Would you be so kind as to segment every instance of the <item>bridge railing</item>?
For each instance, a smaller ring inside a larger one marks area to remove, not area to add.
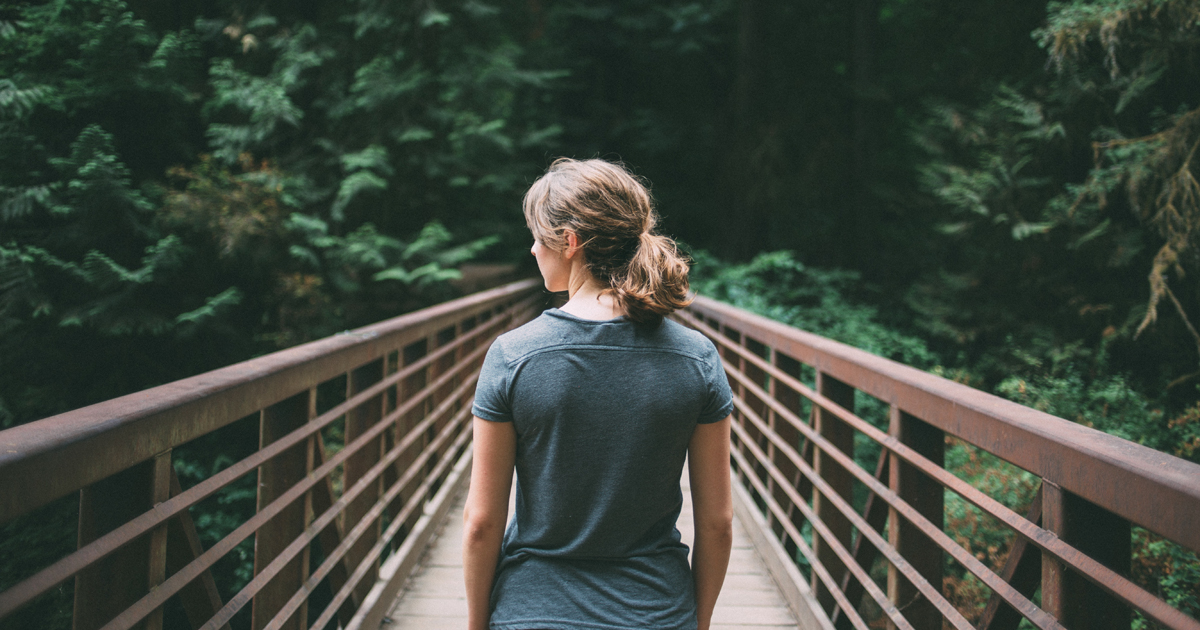
[[[214,371],[0,432],[0,523],[5,523],[70,494],[79,496],[78,548],[0,593],[0,627],[10,627],[5,618],[66,582],[74,581],[73,629],[163,628],[165,607],[193,628],[227,628],[236,613],[249,606],[251,628],[375,628],[449,505],[447,498],[469,477],[470,403],[484,352],[496,335],[533,317],[545,304],[539,281],[522,281]],[[222,429],[247,422],[256,424],[259,444],[250,454],[184,489],[173,465],[172,452],[200,439],[220,439]],[[203,548],[190,509],[248,477],[255,483],[256,510],[221,539]],[[253,574],[241,590],[223,602],[211,573],[215,564],[253,540]]]
[[[162,628],[165,606],[183,614],[191,628],[223,628],[244,608],[253,628],[375,627],[469,469],[469,403],[483,353],[493,337],[535,315],[544,301],[537,281],[519,283],[0,433],[0,524],[69,495],[79,496],[78,548],[0,594],[0,627],[17,610],[73,579],[75,628]],[[1132,607],[1163,627],[1197,629],[1199,624],[1130,581],[1130,530],[1134,524],[1196,551],[1200,546],[1200,467],[701,297],[678,318],[712,337],[721,349],[736,396],[734,463],[746,494],[789,563],[775,577],[797,583],[793,605],[824,626],[868,628],[865,600],[896,628],[973,627],[942,593],[947,556],[978,578],[993,594],[979,628],[1015,628],[1023,617],[1039,628],[1129,627]],[[1022,516],[942,466],[948,436],[987,451],[1041,479],[1038,497]],[[257,427],[258,449],[187,488],[180,487],[171,452],[248,421]],[[945,533],[946,492],[955,494],[1016,534],[1005,567],[990,568]],[[246,478],[253,478],[257,509],[222,538],[204,548],[191,519],[193,507]],[[253,575],[241,590],[223,602],[211,574],[213,566],[253,540]],[[888,405],[887,432],[855,414],[856,391]],[[882,452],[872,473],[855,462],[855,452],[871,445]],[[801,560],[812,583],[799,583],[793,560]]]
[[[1017,628],[1023,618],[1037,628],[1131,628],[1132,608],[1163,628],[1198,630],[1199,623],[1131,581],[1131,526],[1139,526],[1195,551],[1200,551],[1200,466],[708,299],[700,298],[676,318],[708,335],[720,348],[735,396],[733,464],[746,494],[784,557],[797,563],[774,572],[778,581],[804,582],[800,567],[811,574],[808,583],[794,584],[792,603],[798,614],[827,627],[866,629],[881,621],[891,628],[976,628],[943,593],[948,557],[990,589],[991,598],[981,615],[972,615],[979,629]],[[1028,512],[1021,515],[943,467],[948,442],[955,440],[992,454],[1040,479],[1040,489]],[[955,495],[1016,535],[1004,567],[990,567],[946,532],[946,495]],[[874,397],[889,412],[879,428],[854,412],[856,397],[864,402]],[[873,471],[855,461],[856,452],[881,452]]]

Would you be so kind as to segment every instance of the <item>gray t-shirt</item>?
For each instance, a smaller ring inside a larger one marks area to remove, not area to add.
[[[637,326],[624,317],[605,321],[585,320],[553,308],[531,322],[499,337],[489,350],[480,374],[472,413],[487,421],[513,422],[517,437],[515,517],[505,534],[492,597],[491,627],[498,630],[615,629],[695,629],[695,597],[686,549],[675,526],[683,503],[679,480],[694,426],[723,419],[733,411],[730,389],[714,345],[702,335],[667,319],[658,327]]]

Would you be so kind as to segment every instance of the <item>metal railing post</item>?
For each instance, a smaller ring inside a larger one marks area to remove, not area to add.
[[[891,508],[888,517],[888,537],[891,544],[939,593],[943,589],[943,551],[936,543]],[[889,488],[924,516],[939,530],[944,527],[944,490],[940,484],[913,466],[896,457],[889,457]],[[944,464],[944,433],[926,422],[901,411],[893,404],[890,415],[889,433],[903,443],[927,458],[939,468]],[[887,587],[889,599],[916,628],[941,628],[942,616],[934,604],[920,594],[917,590],[894,566],[889,564]]]
[[[306,441],[265,462],[258,467],[257,509],[261,510],[298,482],[304,479],[309,468],[310,442]],[[254,575],[258,574],[305,530],[307,508],[310,498],[291,504],[256,532],[254,548]],[[287,564],[254,598],[252,606],[252,629],[257,630],[269,623],[303,582],[305,574],[302,557],[298,557]],[[306,391],[264,409],[260,414],[259,448],[263,448],[308,422],[310,410],[310,394]],[[282,627],[286,630],[299,629],[305,620],[294,614]]]
[[[428,375],[429,368],[425,367],[399,382],[397,386],[397,407],[409,400],[431,380]],[[396,419],[396,441],[403,440],[426,415],[426,405],[420,405]],[[430,350],[427,339],[423,338],[408,345],[400,350],[398,360],[400,367],[409,366],[425,357]],[[423,443],[411,447],[397,459],[394,469],[398,474],[408,468],[418,455],[419,450],[424,447]],[[403,491],[399,493],[389,510],[390,517],[394,519],[410,496],[411,489],[419,483],[419,479],[414,478]],[[416,523],[420,514],[414,513],[408,517],[408,521],[401,530],[405,536]]]
[[[345,443],[349,444],[366,432],[382,418],[383,395],[381,394],[366,401],[346,414]],[[349,456],[345,461],[343,488],[350,488],[366,475],[369,470],[379,461],[383,438],[379,436],[359,451]],[[383,378],[384,360],[378,359],[351,371],[347,380],[347,399],[366,389]],[[347,505],[344,514],[344,531],[348,532],[355,527],[379,498],[378,484],[365,491]],[[380,531],[380,523],[377,519],[375,526],[367,531],[350,547],[345,556],[347,569],[351,572],[362,562],[377,539]],[[379,562],[377,558],[375,571],[369,571],[353,589],[355,608],[369,590],[376,577]]]
[[[814,471],[839,495],[848,501],[853,501],[852,474],[820,449],[814,449]],[[854,452],[854,432],[846,423],[830,412],[820,408],[815,417],[817,432],[839,450],[852,457]],[[838,510],[834,504],[819,492],[813,492],[813,508],[817,518],[827,526],[835,538],[848,550],[851,546],[851,527],[849,519]],[[816,378],[817,391],[824,396],[847,410],[854,411],[854,388],[818,370]],[[812,547],[819,561],[834,576],[841,576],[847,569],[831,547],[818,533],[814,531]],[[818,601],[827,614],[832,612],[835,601],[825,584],[819,580],[814,572],[811,582]]]
[[[148,590],[150,547],[148,537],[131,542],[75,575],[75,594],[72,630],[93,630],[100,627],[140,599]],[[154,484],[154,460],[150,459],[124,470],[80,490],[78,546],[82,547],[144,512],[151,507]]]
[[[1121,574],[1129,576],[1131,552],[1131,530],[1128,522],[1043,478],[1042,493],[1042,516],[1043,526],[1080,551]],[[1128,629],[1131,624],[1130,608],[1078,574],[1065,568],[1062,563],[1048,554],[1042,553],[1042,607],[1069,628]]]
[[[163,523],[154,529],[150,536],[148,554],[148,588],[152,590],[162,584],[166,578],[169,523]],[[155,456],[151,463],[151,504],[156,505],[170,499],[172,466],[171,459],[171,448]],[[161,606],[150,613],[145,620],[145,630],[163,630],[163,610]]]
[[[808,501],[811,497],[811,486],[795,464],[781,451],[776,450],[773,461],[776,467],[791,481],[791,485],[799,490],[802,497]],[[774,397],[795,415],[801,416],[801,397],[798,392],[783,384],[776,379],[772,379]],[[788,422],[780,421],[775,423],[777,433],[789,445],[802,452],[804,441],[799,431]],[[787,506],[788,517],[797,530],[801,529],[804,521],[803,515],[795,506],[782,488],[776,488],[776,500],[780,505]],[[793,377],[800,378],[800,363],[772,348],[772,364]],[[788,540],[784,547],[793,555],[797,552],[795,544]],[[776,537],[782,537],[783,526],[777,523],[773,529]],[[772,419],[778,415],[772,410]]]

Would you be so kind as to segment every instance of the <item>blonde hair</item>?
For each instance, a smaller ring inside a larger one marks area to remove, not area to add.
[[[573,231],[580,240],[588,270],[608,289],[629,319],[637,323],[658,324],[664,316],[688,305],[688,260],[679,253],[674,240],[654,232],[658,219],[647,186],[621,165],[597,159],[579,161],[560,157],[553,162],[545,174],[534,183],[524,197],[523,208],[526,222],[535,239],[552,250],[561,251],[566,248],[565,230]]]

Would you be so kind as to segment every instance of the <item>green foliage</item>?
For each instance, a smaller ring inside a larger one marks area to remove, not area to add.
[[[1143,371],[1138,377],[1174,387],[1194,376],[1200,338],[1191,317],[1200,291],[1184,272],[1195,269],[1194,245],[1200,240],[1200,194],[1193,157],[1200,132],[1200,117],[1194,108],[1200,93],[1178,87],[1196,84],[1190,66],[1173,61],[1200,46],[1196,3],[1167,0],[1111,0],[1103,2],[1051,2],[1046,24],[1033,35],[1049,53],[1056,73],[1026,78],[1020,89],[1002,86],[985,92],[982,105],[971,107],[945,104],[933,105],[913,136],[928,156],[920,167],[922,186],[951,219],[941,221],[945,264],[910,289],[909,304],[926,315],[926,329],[960,344],[995,345],[1017,325],[1037,325],[1023,336],[1057,337],[1059,345],[1081,340],[1090,345],[1140,340],[1141,365],[1158,365],[1158,373]],[[1178,317],[1162,322],[1159,305],[1165,305]],[[1149,269],[1149,301],[1140,285]],[[1180,340],[1195,348],[1190,354]]]
[[[1185,547],[1171,542],[1141,528],[1133,529],[1133,551],[1132,576],[1135,581],[1173,607],[1194,618],[1200,617],[1200,556]],[[1147,630],[1156,626],[1136,614],[1133,625],[1136,630]]]
[[[1024,216],[1030,209],[1039,207],[1053,181],[1033,170],[1031,166],[1043,146],[1063,137],[1066,132],[1061,123],[1048,121],[1040,104],[1026,98],[1012,88],[1001,86],[994,98],[978,109],[967,113],[947,104],[932,106],[930,124],[915,138],[933,155],[944,158],[958,150],[965,152],[963,164],[956,161],[931,161],[921,168],[922,184],[938,199],[960,215],[959,220],[938,226],[943,233],[955,235],[972,229],[977,221],[984,226],[1004,226],[1011,231],[1011,239],[1019,241],[1048,231],[1055,223],[1036,216]]]
[[[871,305],[873,289],[862,282],[859,273],[845,270],[810,268],[801,263],[789,252],[763,253],[747,264],[723,264],[705,251],[693,251],[692,289],[698,294],[722,301],[813,333],[827,337],[888,358],[919,367],[930,367],[938,361],[921,338],[898,330],[880,315],[879,308]]]

